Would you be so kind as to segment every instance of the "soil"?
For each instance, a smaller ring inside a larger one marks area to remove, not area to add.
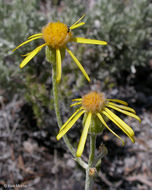
[[[48,126],[38,127],[31,108],[24,100],[18,99],[17,94],[12,101],[8,102],[1,98],[0,119],[0,190],[16,190],[20,189],[37,190],[84,190],[85,173],[77,163],[73,159],[71,155],[66,148],[62,140],[58,141],[55,138],[58,131],[54,113],[54,111],[50,111],[50,117]],[[123,147],[114,135],[105,130],[102,136],[98,136],[96,145],[98,149],[102,143],[108,148],[108,154],[102,161],[100,168],[96,175],[95,181],[94,190],[100,190],[101,188],[105,190],[152,190],[152,103],[151,89],[150,86],[149,79],[139,86],[137,81],[139,81],[140,73],[136,78],[124,86],[120,85],[108,92],[111,97],[116,97],[127,101],[131,107],[135,108],[142,121],[141,124],[129,117],[122,117],[126,123],[134,128],[136,144],[131,143],[128,138],[115,128],[117,133],[123,137],[126,141],[126,143]],[[74,143],[79,140],[77,131],[72,129],[69,135],[72,142]],[[88,153],[86,150],[89,145],[88,140],[83,157],[86,161]],[[115,127],[112,123],[110,127]]]

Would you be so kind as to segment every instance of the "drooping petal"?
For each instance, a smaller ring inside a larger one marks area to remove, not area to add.
[[[85,17],[85,14],[83,14],[81,18],[77,20],[74,24],[71,24],[73,25],[69,28],[72,29],[70,28],[77,24]]]
[[[32,52],[28,53],[27,57],[21,62],[20,67],[21,68],[23,68],[34,56],[38,53],[39,53],[40,50],[45,46],[46,46],[46,43],[42,45],[37,47],[38,48],[35,48]]]
[[[116,115],[107,108],[105,108],[105,111],[101,112],[105,115],[114,123],[129,137],[133,143],[135,142],[134,137],[134,132],[130,126],[129,126],[122,120]]]
[[[26,41],[22,43],[14,49],[12,50],[13,52],[19,48],[20,47],[34,40],[41,38],[40,36],[36,37],[35,37],[31,39],[27,40]]]
[[[90,82],[90,79],[83,67],[78,60],[71,51],[67,48],[66,49],[67,51],[70,55],[79,68],[88,81]]]
[[[71,104],[70,107],[76,106],[82,104],[81,102],[76,102],[78,103]]]
[[[127,110],[135,114],[136,114],[136,111],[133,109],[127,106],[121,105],[116,104],[112,102],[108,102],[107,105],[111,105],[119,108],[125,110]]]
[[[35,37],[42,37],[44,35],[42,33],[38,33],[33,35],[32,35],[27,38],[30,39],[31,39]]]
[[[61,65],[61,54],[59,49],[56,49],[56,79],[57,83],[59,83],[61,79],[62,68]]]
[[[128,103],[122,100],[116,99],[107,99],[108,101],[117,102],[119,103],[127,106],[128,104]]]
[[[73,38],[73,41],[79,43],[91,44],[102,45],[107,45],[107,42],[98,40],[90,39],[88,39],[80,37],[75,37],[77,38]]]
[[[58,139],[56,140],[58,140],[64,136],[66,132],[70,129],[81,116],[85,111],[86,110],[83,110],[75,116],[64,128],[60,131],[56,138]]]
[[[81,135],[77,150],[76,155],[78,157],[80,157],[82,155],[86,141],[88,132],[90,126],[92,113],[90,111],[87,116],[84,128],[82,132],[82,135]]]
[[[82,22],[77,24],[76,24],[70,27],[71,31],[72,30],[84,25],[86,23]]]
[[[124,145],[124,140],[119,136],[111,129],[110,129],[104,120],[100,113],[98,113],[96,114],[105,127],[118,138],[120,139],[123,145]]]
[[[109,107],[118,111],[122,113],[127,115],[136,119],[140,122],[141,122],[141,120],[138,116],[133,113],[131,113],[129,112],[116,107],[116,106],[111,105],[107,105],[107,107]]]
[[[130,136],[134,136],[134,132],[130,126],[128,125],[114,113],[110,110],[107,108],[105,108],[106,113],[107,113],[118,123],[123,127],[125,131],[127,131],[128,134],[130,134]]]
[[[23,55],[20,56],[26,57],[32,52],[28,52],[30,53],[27,53]]]
[[[60,131],[70,122],[79,111],[83,109],[81,106],[80,108],[75,111],[73,115],[72,113],[72,116],[64,123],[60,129]]]

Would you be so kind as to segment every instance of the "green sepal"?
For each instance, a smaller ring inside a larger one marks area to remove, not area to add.
[[[50,63],[56,63],[56,50],[51,48],[48,46],[46,46],[45,51],[46,56],[46,60]]]
[[[89,133],[91,134],[98,135],[96,134],[101,134],[103,131],[105,127],[104,126],[99,119],[95,114],[92,114],[91,123],[90,124]],[[82,121],[83,125],[84,126],[87,116],[87,113],[85,113],[83,119],[83,123]]]
[[[45,51],[46,56],[46,60],[51,63],[56,63],[56,49],[51,48],[48,46],[46,46]],[[63,60],[65,56],[65,48],[61,48],[63,49],[60,49],[61,57]]]
[[[65,55],[65,48],[64,48],[60,49],[60,50],[62,61],[64,59]]]

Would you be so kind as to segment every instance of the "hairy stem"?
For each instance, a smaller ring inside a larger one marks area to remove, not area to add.
[[[61,115],[60,117],[59,101],[58,90],[58,85],[56,81],[56,66],[57,65],[53,64],[52,75],[53,89],[54,105],[56,115],[58,126],[60,129],[62,125]],[[64,134],[63,139],[67,147],[73,156],[75,161],[77,161],[81,166],[82,167],[85,169],[87,168],[87,164],[80,158],[76,157],[76,153],[74,149],[66,135],[65,136]]]

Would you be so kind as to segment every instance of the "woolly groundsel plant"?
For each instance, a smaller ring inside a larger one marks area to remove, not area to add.
[[[103,92],[92,91],[86,94],[82,98],[72,99],[75,103],[70,106],[80,106],[68,120],[62,125],[61,115],[60,117],[59,98],[60,88],[59,83],[61,83],[61,75],[62,71],[61,60],[64,60],[65,51],[69,54],[83,74],[90,83],[90,78],[83,67],[75,56],[72,52],[68,47],[70,43],[74,42],[79,43],[93,44],[102,45],[107,45],[107,42],[98,40],[82,38],[83,37],[75,37],[73,31],[74,30],[84,25],[86,23],[81,21],[85,15],[84,15],[69,27],[65,24],[61,22],[52,22],[47,25],[42,29],[41,33],[34,34],[27,38],[29,39],[22,43],[13,50],[14,51],[26,44],[34,40],[41,39],[45,42],[36,48],[32,51],[24,55],[25,56],[24,60],[20,63],[20,68],[22,68],[44,47],[46,47],[46,58],[52,65],[53,97],[54,95],[54,107],[56,114],[57,121],[59,129],[59,132],[57,136],[57,140],[63,137],[65,144],[69,150],[72,154],[74,158],[86,171],[85,190],[92,190],[93,188],[94,176],[96,172],[96,165],[101,158],[106,155],[106,148],[104,147],[100,154],[96,154],[96,139],[97,135],[101,135],[104,129],[106,128],[122,141],[123,146],[125,141],[111,129],[107,124],[107,120],[110,120],[124,132],[130,139],[133,143],[135,142],[133,129],[129,126],[113,112],[117,111],[134,118],[141,122],[140,118],[136,114],[135,110],[129,107],[126,101],[115,99],[107,99]],[[82,124],[83,128],[77,150],[75,150],[69,140],[66,134],[72,127],[76,122],[83,114],[83,120]],[[90,149],[88,163],[87,163],[81,158],[85,145],[88,133],[90,137]]]

